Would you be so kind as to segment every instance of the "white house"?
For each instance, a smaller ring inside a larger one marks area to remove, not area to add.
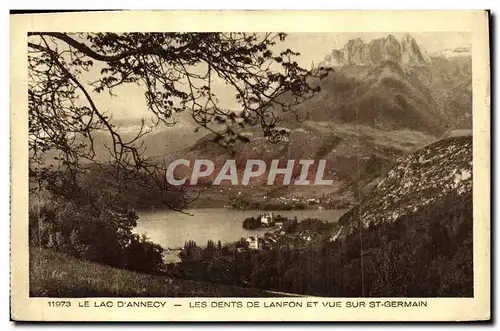
[[[262,214],[261,217],[260,222],[261,220],[261,226],[269,227],[273,220],[274,215],[272,214],[274,213],[269,213],[267,214]]]
[[[259,248],[259,238],[257,237],[252,236],[250,237],[249,237],[245,240],[249,243],[248,244],[249,249],[253,249],[258,250]]]
[[[270,219],[269,215],[261,215],[261,221],[260,219],[261,225],[262,226],[264,226],[269,227]]]

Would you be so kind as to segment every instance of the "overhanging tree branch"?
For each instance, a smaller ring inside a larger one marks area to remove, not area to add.
[[[140,132],[133,139],[123,139],[118,129],[106,115],[98,108],[94,99],[99,93],[106,91],[113,95],[111,89],[124,84],[136,84],[144,88],[147,107],[156,117],[155,124],[176,125],[174,114],[187,111],[198,125],[214,133],[222,146],[232,148],[238,141],[248,141],[241,133],[245,128],[259,125],[270,142],[277,142],[285,132],[276,126],[280,121],[279,111],[289,111],[319,91],[308,84],[309,71],[300,67],[292,58],[298,54],[288,49],[274,55],[273,48],[276,42],[284,40],[285,34],[207,33],[96,33],[72,35],[58,32],[32,32],[28,44],[29,49],[30,147],[35,155],[44,154],[55,149],[65,155],[65,166],[77,165],[80,158],[102,164],[102,159],[96,158],[93,152],[96,143],[93,137],[97,132],[106,131],[111,141],[109,162],[125,181],[140,174],[151,177],[156,184],[165,186],[161,166],[149,161],[145,154],[143,137],[152,129],[146,130],[142,121]],[[238,106],[231,109],[222,106],[213,88],[215,78],[224,81],[233,93]],[[86,86],[80,74],[91,71],[96,78]],[[99,71],[91,60],[100,60]],[[82,93],[86,104],[82,105],[78,91]],[[225,131],[220,130],[220,124],[227,126]]]

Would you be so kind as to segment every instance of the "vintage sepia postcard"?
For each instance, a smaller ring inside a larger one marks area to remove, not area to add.
[[[489,16],[487,11],[185,11],[126,11],[11,15],[11,319],[18,321],[475,321],[490,319],[490,114]]]

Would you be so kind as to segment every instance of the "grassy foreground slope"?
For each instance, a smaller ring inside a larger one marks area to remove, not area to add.
[[[30,247],[30,296],[43,297],[262,297],[279,296],[270,292],[266,292],[255,289],[215,284],[207,282],[173,279],[163,276],[154,276],[115,268],[82,260],[50,250]]]

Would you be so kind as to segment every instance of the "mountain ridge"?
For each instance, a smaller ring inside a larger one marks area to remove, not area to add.
[[[358,230],[361,223],[364,228],[386,222],[394,222],[404,216],[410,215],[437,203],[450,194],[454,194],[458,196],[472,196],[472,136],[460,136],[440,140],[421,149],[416,152],[400,158],[395,165],[364,200],[341,218],[332,236],[332,240],[344,237]]]
[[[405,34],[400,42],[394,35],[390,34],[386,37],[373,39],[366,43],[360,38],[352,39],[347,42],[344,47],[340,48],[334,49],[325,58],[321,65],[333,67],[358,65],[365,66],[376,65],[384,61],[392,61],[404,67],[424,64],[425,60],[420,48],[414,38],[409,34]]]

